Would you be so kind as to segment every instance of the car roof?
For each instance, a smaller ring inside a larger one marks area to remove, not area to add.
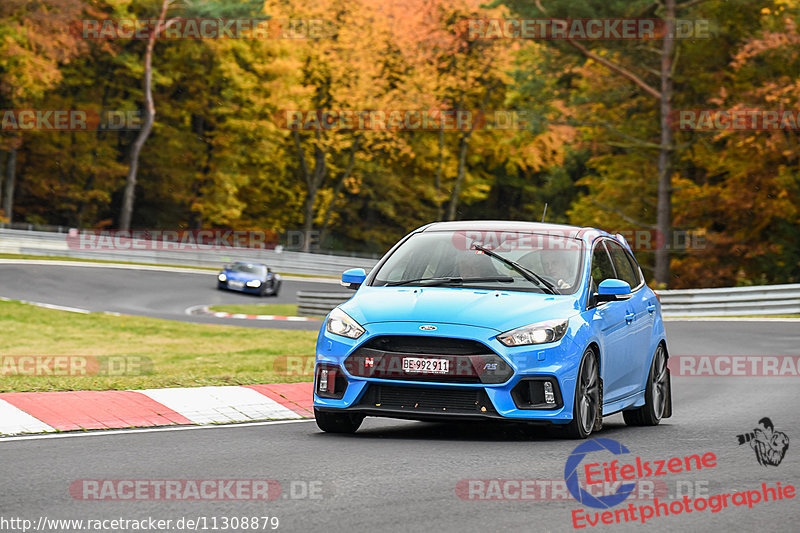
[[[239,261],[235,261],[231,263],[228,264],[241,264],[245,265],[262,266],[267,266],[266,264],[258,262]]]
[[[421,232],[432,231],[509,231],[551,234],[579,239],[592,240],[600,235],[611,236],[607,232],[593,228],[559,224],[519,221],[479,220],[470,220],[468,221],[434,222],[416,230]]]

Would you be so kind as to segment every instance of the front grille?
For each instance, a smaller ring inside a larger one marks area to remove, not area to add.
[[[393,335],[375,336],[361,347],[382,351],[398,353],[452,355],[470,355],[493,354],[492,350],[478,341],[426,335],[413,336]]]
[[[477,341],[433,336],[377,336],[358,347],[344,362],[345,368],[353,375],[366,378],[397,379],[412,381],[449,383],[473,383],[498,384],[507,381],[513,373],[513,369],[498,355],[487,346]],[[447,361],[448,371],[433,372],[414,371],[404,367],[403,361],[408,358],[420,358]]]
[[[496,414],[494,407],[483,389],[456,389],[436,387],[424,387],[370,384],[357,406],[377,410],[403,411],[423,413],[482,414],[487,415]]]

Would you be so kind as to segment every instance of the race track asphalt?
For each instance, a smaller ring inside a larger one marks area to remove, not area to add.
[[[223,324],[250,327],[314,330],[320,329],[320,322],[297,322],[236,319],[199,315],[187,315],[186,309],[197,305],[296,303],[296,292],[301,291],[313,291],[340,292],[345,290],[333,280],[329,283],[284,279],[279,297],[263,297],[231,291],[221,291],[216,288],[215,274],[202,271],[194,273],[135,270],[111,268],[53,265],[1,264],[0,269],[0,296],[13,299],[79,308],[95,312],[110,312],[200,323]]]
[[[567,496],[545,501],[479,501],[459,498],[455,487],[474,479],[564,480],[565,461],[578,443],[541,428],[513,425],[455,425],[375,419],[367,419],[357,435],[345,436],[320,433],[313,421],[183,429],[133,430],[0,439],[0,525],[3,518],[48,519],[172,519],[205,517],[209,532],[214,517],[218,526],[234,517],[278,517],[281,531],[573,531],[573,512],[593,511]],[[796,442],[800,437],[800,377],[673,377],[674,416],[655,427],[627,428],[619,414],[605,418],[605,428],[597,436],[616,440],[647,462],[708,452],[716,454],[716,467],[661,476],[662,501],[759,489],[762,483],[800,485],[800,457]],[[0,272],[3,296],[101,310],[184,319],[181,313],[189,305],[239,302],[250,298],[215,291],[211,275],[160,275],[126,270],[124,284],[117,279],[120,273],[74,268],[63,270],[3,267]],[[269,502],[81,501],[70,495],[69,486],[80,479],[201,480],[216,479],[275,479],[283,486],[281,497]],[[797,355],[800,338],[797,322],[722,322],[689,320],[667,322],[671,355]],[[639,522],[588,527],[584,530],[713,531],[798,531],[800,500],[794,499],[736,507],[653,518],[644,526]],[[750,445],[739,445],[736,436],[753,430],[765,416],[793,442],[779,466],[760,466]],[[291,301],[295,291],[311,284],[288,281],[280,301]],[[611,454],[596,452],[596,460],[611,460]],[[648,502],[633,499],[635,507]]]

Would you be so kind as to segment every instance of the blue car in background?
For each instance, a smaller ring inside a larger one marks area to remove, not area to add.
[[[672,401],[665,329],[657,296],[646,284],[640,268],[624,238],[591,228],[523,222],[465,221],[428,224],[406,236],[383,257],[367,276],[363,269],[351,269],[342,275],[342,284],[357,291],[352,298],[329,313],[317,338],[313,408],[318,426],[326,432],[355,433],[365,416],[423,420],[501,420],[549,424],[562,428],[570,437],[585,438],[602,428],[603,417],[621,411],[628,425],[655,425],[672,414]]]
[[[265,264],[242,262],[235,262],[225,266],[217,278],[217,287],[222,290],[226,289],[255,294],[262,296],[278,296],[281,284],[281,278],[279,274],[273,272]]]

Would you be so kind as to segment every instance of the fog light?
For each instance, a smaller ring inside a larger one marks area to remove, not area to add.
[[[549,380],[544,383],[544,392],[545,402],[548,404],[555,404],[556,402],[552,384]]]
[[[328,387],[328,369],[320,369],[320,376],[318,388],[319,391],[327,391]]]
[[[522,409],[545,409],[550,410],[557,409],[563,406],[562,398],[558,382],[554,377],[531,377],[529,378],[524,378],[516,385],[512,389],[511,394],[517,408]]]
[[[314,389],[317,395],[322,398],[341,399],[344,395],[348,386],[347,378],[338,366],[325,364],[320,364],[316,366],[315,375],[315,382]]]

